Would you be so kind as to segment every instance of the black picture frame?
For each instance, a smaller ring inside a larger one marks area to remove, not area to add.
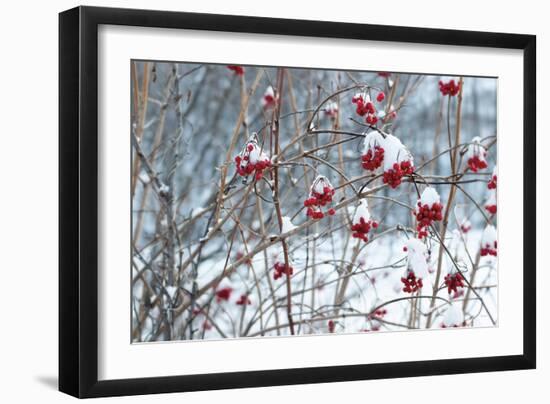
[[[59,262],[59,390],[79,398],[283,385],[434,375],[525,369],[534,369],[536,365],[536,174],[536,36],[530,35],[480,32],[282,19],[144,10],[78,7],[59,15]],[[524,68],[523,119],[524,164],[523,293],[523,355],[506,356],[290,369],[98,381],[98,137],[98,28],[100,24],[269,34],[378,41],[518,49],[523,51]]]

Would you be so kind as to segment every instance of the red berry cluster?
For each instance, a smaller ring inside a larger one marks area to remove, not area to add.
[[[427,228],[435,221],[442,221],[442,213],[443,205],[440,203],[433,203],[431,207],[426,204],[422,205],[421,201],[418,201],[417,206],[415,213],[414,212],[417,222],[417,231],[419,232],[418,237],[421,239],[428,235]]]
[[[364,241],[364,242],[368,242],[368,234],[372,226],[375,230],[378,226],[378,222],[371,220],[366,221],[365,219],[361,217],[359,223],[352,224],[351,228],[352,232],[352,237],[360,239]]]
[[[406,279],[405,277],[401,277],[401,282],[404,284],[403,291],[407,293],[413,293],[421,289],[422,289],[423,285],[422,278],[417,278],[414,272],[412,271],[408,271]]]
[[[374,146],[374,148],[369,148],[366,154],[361,157],[362,161],[362,167],[367,170],[371,171],[375,170],[381,166],[384,158],[384,149],[380,146]]]
[[[369,113],[374,114],[376,111],[374,104],[366,94],[357,94],[352,97],[352,103],[356,104],[356,113],[361,116],[364,116]]]
[[[480,253],[481,256],[485,256],[489,255],[497,257],[497,243],[496,239],[493,243],[493,245],[489,244],[488,243],[483,246],[482,247]]]
[[[422,240],[423,238],[428,237],[428,227],[422,227],[418,226],[417,228],[418,234],[418,238]]]
[[[230,287],[223,287],[225,288],[218,289],[216,292],[216,301],[219,303],[224,300],[226,301],[229,300],[230,297],[233,289]]]
[[[443,81],[439,81],[439,87],[440,91],[444,96],[448,95],[451,96],[455,96],[459,93],[460,89],[460,83],[456,83],[455,80],[450,80],[449,82],[445,83]]]
[[[328,323],[328,329],[329,333],[334,333],[335,329],[335,325],[336,325],[334,321],[333,320],[329,320]]]
[[[274,265],[274,271],[273,279],[276,280],[283,276],[284,273],[287,277],[293,275],[293,267],[289,265],[287,266],[283,263],[276,262]]]
[[[491,214],[493,215],[497,213],[497,205],[495,204],[487,204],[489,205],[485,205],[485,209]]]
[[[237,65],[228,65],[227,68],[235,73],[235,75],[242,76],[244,73],[244,67]]]
[[[374,104],[370,99],[366,93],[362,94],[356,94],[352,99],[352,103],[356,104],[356,113],[360,116],[366,116],[366,123],[370,125],[374,125],[378,122],[378,118],[376,114],[376,108]],[[385,99],[385,95],[383,92],[379,92],[376,98],[377,102],[381,102]]]
[[[490,180],[487,185],[488,189],[491,190],[496,189],[497,187],[497,175],[495,174],[493,174]]]
[[[458,289],[458,288],[462,288],[465,286],[464,283],[464,279],[461,273],[457,272],[458,273],[451,274],[447,274],[444,279],[445,284],[448,290],[449,295],[453,290],[456,294]]]
[[[273,87],[269,86],[266,90],[263,96],[262,100],[262,104],[265,110],[266,109],[273,108],[275,105],[278,98],[276,97],[275,92],[273,89]]]
[[[262,179],[263,175],[263,171],[271,166],[271,161],[267,157],[264,159],[260,159],[254,162],[250,162],[250,154],[254,149],[260,147],[254,142],[249,142],[246,146],[244,151],[239,155],[235,157],[236,168],[239,175],[245,177],[254,173],[255,173],[255,179],[258,181]]]
[[[275,98],[273,95],[269,94],[265,94],[263,100],[264,98],[264,107],[267,108],[275,104]]]
[[[236,302],[237,305],[249,305],[252,303],[248,296],[249,295],[244,294],[240,296],[240,297]]]
[[[471,171],[475,173],[480,169],[484,169],[488,166],[486,161],[476,154],[469,158],[467,163]]]
[[[383,308],[379,308],[381,309],[378,309],[369,315],[369,319],[373,319],[382,318],[387,314],[387,310]]]
[[[385,171],[383,175],[383,183],[388,184],[392,188],[397,188],[401,184],[403,176],[412,174],[414,170],[414,167],[411,162],[407,160],[400,163],[394,163],[393,168]]]
[[[309,198],[304,201],[304,205],[307,209],[306,214],[313,219],[322,219],[326,215],[322,212],[321,208],[332,202],[335,191],[327,180],[323,177],[320,177],[315,180],[310,192]],[[319,183],[324,184],[322,190],[323,190],[322,194],[316,191],[317,186]],[[326,213],[331,216],[335,214],[335,210],[331,207]]]
[[[457,299],[464,296],[464,289],[461,289],[457,291],[452,295],[452,299]]]

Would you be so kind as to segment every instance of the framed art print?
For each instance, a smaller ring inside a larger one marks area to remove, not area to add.
[[[60,13],[60,390],[78,397],[91,397],[535,368],[535,36],[170,12],[81,7]]]

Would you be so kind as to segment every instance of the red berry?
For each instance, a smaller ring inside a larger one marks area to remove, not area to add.
[[[228,65],[227,67],[228,69],[233,71],[235,74],[236,75],[242,76],[244,73],[244,69],[242,66],[234,65]]]

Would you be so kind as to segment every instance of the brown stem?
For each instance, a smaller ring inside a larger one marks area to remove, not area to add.
[[[433,308],[434,308],[440,281],[444,249],[443,245],[439,247],[438,256],[438,263],[435,281],[434,284],[432,298],[430,304],[430,311],[426,323],[426,328],[430,328],[432,324],[433,314]],[[445,237],[448,225],[450,212],[452,211],[453,202],[456,192],[456,184],[451,184],[448,197],[440,232],[440,243],[445,243]],[[456,124],[455,139],[453,144],[458,145],[460,142],[461,117],[463,86],[463,78],[461,77],[459,81],[460,88],[457,101]],[[450,143],[451,167],[453,177],[457,172],[456,162],[457,160],[458,148],[453,148]]]
[[[279,144],[279,120],[282,101],[282,95],[284,75],[285,68],[278,68],[277,89],[278,101],[273,114],[274,115],[272,129],[271,133],[273,137],[274,151],[277,160],[279,156],[280,149]],[[280,230],[282,234],[283,224],[282,215],[279,198],[279,170],[276,164],[273,171],[274,182],[273,197]],[[293,317],[292,319],[291,283],[290,279],[291,275],[287,272],[286,277],[287,299],[287,316],[291,335],[295,335]],[[289,265],[288,249],[285,238],[281,238],[281,242],[283,250],[285,267],[288,271]]]

